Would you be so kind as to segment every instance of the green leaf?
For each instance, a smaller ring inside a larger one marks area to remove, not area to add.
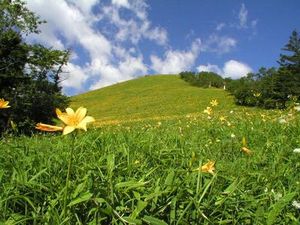
[[[147,223],[151,225],[168,225],[167,223],[161,220],[151,216],[144,216],[142,220]]]
[[[275,223],[277,217],[286,205],[293,199],[296,194],[297,193],[290,193],[281,198],[274,204],[270,207],[272,208],[270,212],[268,213],[267,220],[267,225],[271,225]]]
[[[84,193],[77,198],[71,201],[68,205],[70,207],[80,203],[83,202],[90,200],[93,194],[89,192],[86,192]]]
[[[137,205],[135,209],[131,215],[130,218],[135,219],[139,214],[148,204],[147,202],[143,201],[138,201]]]

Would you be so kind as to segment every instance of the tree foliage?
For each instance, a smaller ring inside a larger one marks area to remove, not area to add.
[[[250,74],[246,77],[230,82],[228,89],[235,97],[237,104],[251,106],[257,106],[267,108],[287,108],[290,102],[300,101],[300,38],[297,32],[293,31],[287,43],[282,50],[286,52],[285,54],[280,54],[280,57],[278,61],[279,65],[279,69],[271,68],[268,69],[263,67],[255,74]]]
[[[50,122],[54,115],[54,109],[57,107],[65,107],[69,100],[61,93],[60,80],[60,76],[62,72],[62,66],[66,64],[69,56],[69,52],[51,49],[39,44],[33,44],[26,42],[26,36],[33,33],[37,34],[40,32],[38,29],[39,24],[44,23],[35,14],[27,9],[25,3],[20,0],[11,1],[5,0],[0,0],[0,93],[0,97],[10,101],[11,108],[0,111],[0,132],[9,128],[13,122],[20,132],[30,133],[35,123],[41,121],[46,122]]]
[[[197,74],[198,73],[186,71],[180,73],[180,77],[192,85],[205,88],[213,87],[218,88],[222,88],[224,85],[224,79],[219,75],[215,73],[211,72],[201,72]]]

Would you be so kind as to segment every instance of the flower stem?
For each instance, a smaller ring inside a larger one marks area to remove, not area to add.
[[[64,204],[63,211],[63,215],[65,215],[67,211],[68,191],[69,193],[69,183],[71,171],[72,162],[74,150],[75,146],[76,134],[72,134],[73,139],[72,141],[72,145],[70,149],[69,158],[67,173],[66,182],[66,186],[65,184],[66,188],[64,198]]]

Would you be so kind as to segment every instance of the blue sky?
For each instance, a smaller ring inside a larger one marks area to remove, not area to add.
[[[72,49],[72,54],[69,64],[66,66],[62,84],[64,93],[68,95],[73,95],[138,77],[147,74],[172,74],[187,70],[196,71],[211,71],[219,73],[224,77],[238,78],[245,75],[249,72],[255,72],[261,67],[276,67],[281,49],[287,42],[291,33],[295,29],[300,32],[300,0],[266,0],[262,1],[256,0],[241,1],[235,0],[125,0],[61,0],[55,1],[27,0],[28,7],[48,22],[40,27],[42,33],[38,35],[33,35],[29,37],[31,41],[40,43],[58,49]]]

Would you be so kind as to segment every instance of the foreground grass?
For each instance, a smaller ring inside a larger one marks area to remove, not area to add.
[[[0,143],[0,223],[9,224],[299,224],[300,212],[291,202],[300,200],[300,154],[292,151],[300,146],[300,123],[299,116],[291,117],[288,123],[278,123],[279,113],[271,111],[261,114],[250,111],[228,112],[215,110],[209,119],[203,113],[197,116],[191,115],[171,120],[143,122],[92,129],[85,133],[79,133],[75,139],[71,136],[51,135],[3,139]],[[70,147],[75,149],[71,173],[71,180],[67,202],[68,211],[63,214],[65,184]],[[197,169],[209,160],[217,161],[215,175],[204,173]],[[248,155],[241,151],[243,136],[252,154]],[[225,116],[225,120],[220,121],[220,116]]]

